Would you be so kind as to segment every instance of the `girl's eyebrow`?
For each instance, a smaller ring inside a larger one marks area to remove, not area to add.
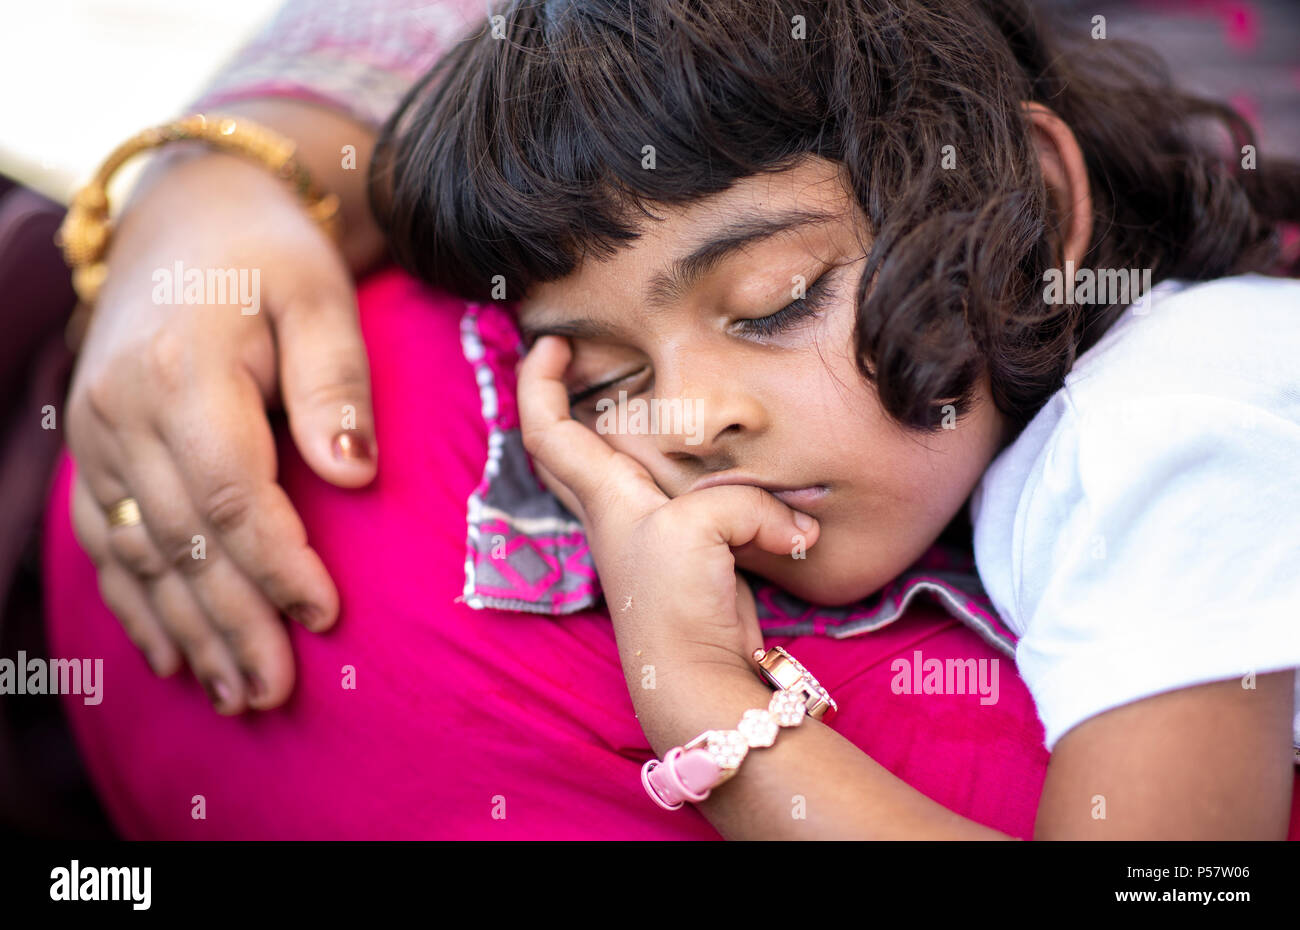
[[[771,214],[759,214],[744,216],[723,226],[687,255],[673,261],[668,269],[655,274],[646,287],[643,298],[648,309],[661,309],[690,290],[706,275],[734,253],[751,244],[797,228],[836,221],[841,218],[838,214],[804,210],[789,210]],[[589,317],[546,323],[520,324],[521,334],[529,344],[542,335],[552,334],[577,338],[600,338],[615,335],[611,327]]]
[[[839,218],[834,214],[801,210],[792,210],[771,214],[757,214],[742,217],[724,226],[689,254],[673,262],[668,271],[657,273],[648,284],[643,298],[649,308],[660,308],[687,293],[707,274],[729,256],[750,244],[770,238],[780,233],[808,225],[830,222]]]

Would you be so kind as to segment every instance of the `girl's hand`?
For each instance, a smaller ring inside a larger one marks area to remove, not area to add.
[[[816,543],[820,527],[812,517],[794,511],[764,489],[738,485],[715,486],[669,499],[641,463],[609,446],[602,438],[570,416],[567,390],[562,379],[572,353],[565,338],[547,336],[539,338],[519,368],[518,400],[523,441],[545,483],[584,524],[610,614],[615,623],[621,652],[633,641],[657,659],[691,664],[720,662],[753,670],[752,652],[763,645],[752,593],[736,570],[733,549],[749,545],[774,554],[792,554],[800,544],[808,548]]]

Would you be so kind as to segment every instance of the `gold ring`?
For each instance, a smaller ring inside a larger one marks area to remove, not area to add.
[[[132,497],[126,497],[119,501],[110,508],[107,514],[108,522],[110,527],[131,526],[141,524],[142,518],[137,501]]]

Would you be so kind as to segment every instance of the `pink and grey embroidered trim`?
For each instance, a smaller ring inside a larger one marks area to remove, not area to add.
[[[513,318],[500,306],[470,304],[461,322],[462,347],[475,372],[485,421],[489,429],[489,449],[483,477],[468,501],[468,539],[464,601],[474,608],[495,608],[562,615],[584,610],[600,600],[600,589],[582,525],[537,478],[522,441],[515,401],[515,364],[523,352]]]

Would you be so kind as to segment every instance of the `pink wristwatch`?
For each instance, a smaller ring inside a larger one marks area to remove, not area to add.
[[[757,648],[753,655],[761,678],[776,689],[766,709],[747,709],[734,730],[707,730],[684,745],[670,749],[663,761],[651,759],[642,767],[642,783],[652,800],[667,810],[678,810],[686,801],[699,802],[707,798],[713,788],[733,777],[750,749],[772,746],[781,727],[797,726],[807,716],[828,721],[838,708],[829,694],[803,666],[781,646],[765,651]]]

